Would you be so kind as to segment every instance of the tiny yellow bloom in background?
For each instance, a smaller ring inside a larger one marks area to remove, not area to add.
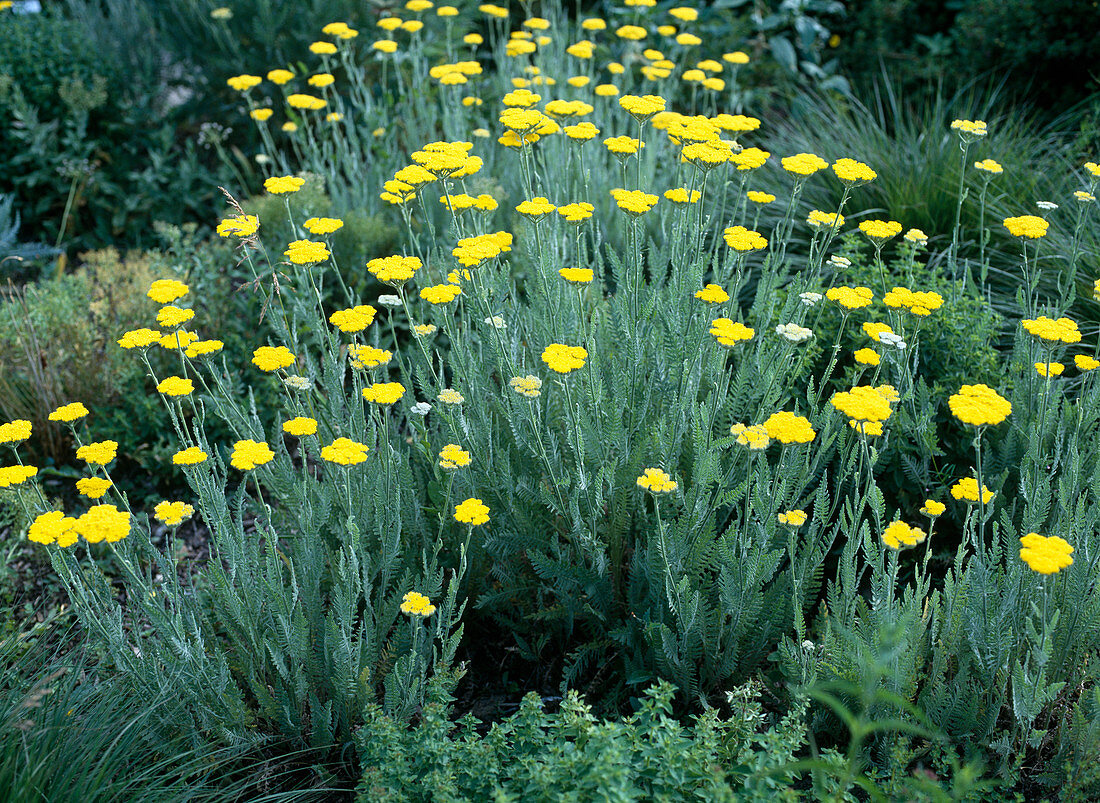
[[[271,118],[274,112],[270,107],[266,108],[261,108],[253,109],[250,113],[250,117],[255,120],[262,122],[266,121]]]
[[[335,45],[329,42],[324,42],[318,41],[312,43],[309,47],[309,49],[312,53],[320,55],[331,55],[336,53],[337,49]]]
[[[569,346],[564,344],[552,343],[545,348],[541,360],[557,373],[566,374],[583,367],[589,353],[581,346]]]
[[[332,85],[335,81],[335,77],[329,73],[321,73],[310,76],[307,82],[310,86],[321,88]]]
[[[714,284],[708,284],[703,289],[696,292],[694,297],[708,303],[724,303],[730,299],[729,295],[721,286]]]
[[[1046,575],[1054,574],[1072,565],[1074,560],[1069,556],[1075,551],[1073,547],[1065,540],[1057,536],[1045,537],[1033,532],[1020,538],[1021,545],[1020,558],[1035,572]]]
[[[920,229],[915,228],[911,228],[904,234],[904,239],[921,247],[927,246],[928,242],[928,235]]]
[[[100,499],[110,488],[113,484],[109,479],[95,477],[77,479],[76,487],[79,494],[91,499]]]
[[[750,60],[748,55],[741,51],[736,51],[723,54],[722,59],[727,62],[732,64],[739,65],[747,64]]]
[[[171,375],[157,384],[157,391],[164,395],[175,396],[181,396],[190,395],[194,390],[193,380]]]
[[[794,527],[801,527],[807,520],[807,515],[804,510],[797,509],[778,514],[778,521],[782,524]]]
[[[727,348],[734,348],[738,342],[750,340],[755,334],[755,330],[739,322],[734,322],[730,319],[724,317],[713,320],[709,333],[716,338],[719,344]]]
[[[1047,221],[1040,217],[1032,215],[1005,218],[1003,224],[1013,236],[1035,239],[1043,237],[1047,232],[1049,225]]]
[[[299,191],[304,184],[304,178],[289,176],[271,177],[265,180],[264,185],[265,190],[273,194],[285,194]]]
[[[983,137],[987,136],[988,132],[986,121],[974,121],[961,119],[957,119],[952,122],[950,128],[959,134],[960,138],[964,144],[969,144]]]
[[[445,388],[438,394],[437,399],[442,403],[450,405],[461,405],[465,400],[461,393],[451,388]]]
[[[672,480],[669,474],[658,468],[646,468],[642,476],[638,477],[636,482],[638,486],[656,495],[660,494],[669,493],[677,489],[678,483]]]
[[[930,517],[934,518],[943,514],[946,509],[946,505],[940,502],[930,499],[926,499],[924,505],[920,510],[920,512]]]
[[[417,324],[419,325],[414,325],[413,330],[416,335],[421,336],[429,336],[433,334],[437,331],[437,327],[433,324]]]
[[[321,458],[327,461],[346,466],[356,465],[367,460],[368,446],[345,437],[341,437],[334,440],[332,444],[322,447],[320,454]]]
[[[115,459],[117,453],[118,443],[112,440],[104,440],[106,441],[95,442],[79,447],[76,452],[77,458],[83,460],[92,465],[107,465]]]
[[[98,543],[102,541],[113,543],[123,539],[129,534],[131,526],[129,512],[119,511],[114,505],[102,504],[91,508],[76,520],[74,527],[77,533],[90,543]]]
[[[889,548],[900,551],[905,548],[915,546],[925,540],[926,534],[923,530],[909,525],[899,520],[893,522],[886,527],[882,537],[884,542]]]
[[[456,521],[472,526],[482,525],[488,522],[490,509],[478,498],[470,498],[455,506],[455,517]]]
[[[267,79],[278,85],[284,85],[294,78],[294,73],[285,69],[273,69],[267,73]]]
[[[261,346],[254,351],[252,362],[261,370],[269,373],[286,368],[293,364],[297,358],[284,346]]]
[[[75,528],[76,519],[65,515],[60,511],[51,511],[39,515],[31,524],[28,530],[28,539],[33,542],[48,545],[56,543],[59,547],[69,547],[76,543],[78,535]]]
[[[189,293],[189,288],[186,284],[174,279],[159,279],[152,283],[147,293],[148,297],[160,304],[168,304]],[[251,218],[255,221],[255,216]]]
[[[439,452],[439,467],[449,470],[455,470],[469,466],[471,462],[471,455],[456,444],[448,444]]]
[[[61,406],[49,414],[48,420],[53,421],[58,421],[70,423],[80,419],[88,415],[90,411],[80,402],[74,402],[69,404]]]
[[[395,382],[387,383],[375,383],[369,387],[363,389],[362,393],[363,399],[382,405],[390,405],[401,399],[405,391],[404,387],[401,383]]]
[[[177,452],[173,455],[173,463],[182,466],[190,466],[200,464],[208,459],[207,453],[197,447],[189,447],[185,449]]]
[[[154,506],[154,512],[155,518],[167,526],[172,527],[176,527],[192,517],[195,511],[192,505],[177,501],[171,502],[167,501],[163,501]]]
[[[267,444],[250,439],[238,440],[234,445],[230,461],[232,466],[240,470],[252,470],[273,460],[275,455]]]
[[[410,616],[418,616],[424,618],[430,617],[436,611],[436,607],[430,602],[429,598],[415,591],[409,591],[404,596],[400,608],[401,612]]]
[[[318,425],[316,420],[308,417],[298,416],[283,423],[282,430],[298,438],[310,435],[316,434]]]
[[[259,85],[263,79],[258,76],[246,74],[230,77],[226,82],[232,89],[243,92],[246,92]]]
[[[1058,362],[1043,363],[1038,362],[1034,364],[1038,375],[1045,377],[1052,377],[1059,376],[1065,371],[1065,364]]]
[[[814,440],[816,433],[808,419],[788,411],[780,411],[773,414],[762,424],[770,437],[786,445],[794,443],[808,443]]]
[[[959,480],[951,487],[950,492],[953,497],[957,500],[976,503],[979,501],[977,480],[972,477],[967,477]],[[988,504],[996,495],[983,484],[982,487],[982,502]]]

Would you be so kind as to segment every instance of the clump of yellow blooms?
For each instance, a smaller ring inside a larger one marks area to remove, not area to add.
[[[28,530],[28,539],[34,542],[46,545],[55,544],[63,548],[69,547],[75,544],[78,539],[78,534],[76,528],[76,519],[65,515],[60,511],[51,511],[39,515],[31,524]]]
[[[401,612],[407,615],[427,618],[434,614],[436,610],[436,606],[431,603],[428,597],[419,593],[411,590],[404,595],[400,608]]]
[[[273,460],[275,456],[268,444],[249,439],[243,439],[235,442],[230,461],[232,466],[240,470],[252,470]]]
[[[925,539],[926,533],[922,530],[898,520],[886,526],[882,537],[885,544],[893,550],[899,550],[917,545]]]
[[[269,373],[286,368],[293,364],[297,358],[284,346],[261,346],[254,350],[252,362],[261,370]]]
[[[781,160],[782,168],[793,175],[803,178],[811,176],[817,172],[826,168],[830,165],[822,158],[810,153],[801,153],[793,156],[785,157]]]
[[[302,416],[298,416],[283,423],[282,428],[285,432],[296,437],[301,437],[316,434],[318,426],[317,421],[312,418]]]
[[[638,477],[636,482],[638,486],[656,495],[669,493],[677,489],[678,483],[671,479],[670,475],[658,468],[651,467],[644,470],[642,476]]]
[[[673,203],[680,204],[696,203],[700,200],[701,194],[699,190],[692,190],[690,194],[686,188],[675,188],[667,190],[663,193],[665,198]]]
[[[96,477],[90,477],[77,480],[76,487],[79,494],[91,499],[98,499],[104,495],[112,486],[112,482],[108,479]]]
[[[1035,319],[1025,319],[1021,321],[1021,326],[1031,335],[1048,342],[1059,342],[1067,344],[1077,343],[1081,341],[1081,334],[1077,324],[1069,318],[1063,317],[1056,320],[1045,316],[1041,316]]]
[[[420,259],[414,256],[395,256],[371,259],[367,264],[368,271],[374,275],[379,281],[391,284],[399,284],[412,278],[416,271],[422,267],[422,263]]]
[[[111,440],[106,440],[87,444],[78,448],[76,452],[77,458],[83,460],[91,465],[107,465],[115,459],[118,447],[118,442]]]
[[[648,120],[654,115],[665,110],[666,102],[663,97],[652,95],[625,95],[619,99],[619,105],[641,123]]]
[[[161,279],[153,282],[150,287],[147,293],[148,297],[160,304],[168,304],[186,295],[189,291],[189,287],[182,282],[172,279]],[[249,216],[250,220],[256,220],[255,216]]]
[[[401,399],[404,394],[405,390],[404,386],[398,382],[384,382],[382,383],[374,383],[370,387],[362,389],[362,395],[364,399],[381,405],[390,405]]]
[[[455,517],[456,521],[472,526],[476,526],[484,524],[489,521],[489,508],[478,498],[470,498],[455,506]]]
[[[859,229],[870,239],[877,244],[881,244],[901,233],[903,227],[898,221],[866,220],[859,223]]]
[[[563,374],[567,374],[584,366],[589,353],[583,347],[552,343],[543,350],[542,359],[551,370]]]
[[[329,318],[329,322],[345,333],[353,333],[363,331],[374,321],[377,311],[372,305],[358,305],[351,308],[334,311]]]
[[[930,517],[935,518],[943,514],[946,510],[946,505],[935,500],[930,499],[926,499],[924,505],[920,510],[920,512]]]
[[[731,425],[730,434],[735,437],[738,444],[745,447],[751,451],[760,451],[765,449],[771,444],[771,439],[767,429],[763,424],[748,426],[742,423]]]
[[[953,415],[964,423],[976,426],[995,425],[1004,421],[1012,411],[1011,403],[985,384],[975,384],[973,385],[963,385],[958,392],[949,398],[949,407]]]
[[[998,175],[1003,172],[1003,168],[999,163],[992,159],[987,158],[983,160],[974,162],[974,166],[976,169],[985,173],[989,176]]]
[[[74,527],[77,533],[90,543],[98,543],[103,541],[113,543],[123,539],[129,534],[131,527],[129,512],[119,511],[114,505],[106,504],[100,504],[92,507],[76,520]]]
[[[785,445],[796,443],[808,443],[814,440],[816,433],[808,419],[788,411],[780,411],[772,414],[763,425],[769,436]]]
[[[694,297],[708,303],[726,303],[730,298],[729,294],[720,286],[715,284],[708,284],[703,289],[696,292]]]
[[[1087,355],[1079,355],[1074,355],[1074,362],[1079,371],[1090,371],[1100,367],[1100,361]]]
[[[831,401],[833,406],[854,422],[881,422],[889,419],[892,413],[891,403],[888,396],[877,388],[868,386],[856,386],[849,391],[835,393]]]
[[[592,269],[584,268],[563,268],[559,270],[559,275],[568,282],[579,284],[586,284],[594,281],[594,274]]]
[[[70,423],[86,416],[90,413],[83,403],[79,402],[74,402],[59,407],[49,414],[48,420],[66,422]]]
[[[173,463],[182,466],[191,466],[200,464],[208,459],[208,455],[198,447],[189,447],[175,453],[173,457]]]
[[[897,309],[903,309],[919,317],[925,317],[942,306],[944,301],[941,295],[935,292],[913,291],[906,288],[895,287],[883,296],[883,302],[889,307]]]
[[[363,462],[367,459],[368,447],[364,444],[355,441],[345,437],[338,437],[330,444],[321,448],[320,455],[323,460],[345,466],[355,465]]]
[[[540,378],[534,375],[528,375],[523,377],[514,377],[509,381],[509,385],[519,394],[529,398],[537,398],[541,393],[542,382]]]
[[[732,249],[739,252],[747,252],[765,249],[768,245],[767,239],[757,232],[741,226],[734,226],[724,229],[724,239],[727,245]]]
[[[1038,374],[1043,377],[1050,377],[1059,376],[1065,371],[1065,364],[1058,362],[1052,362],[1046,363],[1038,362],[1034,364]]]
[[[843,215],[839,213],[830,213],[815,209],[810,212],[806,220],[808,224],[816,228],[834,228],[839,230],[844,225],[845,219]],[[770,196],[773,201],[775,196]]]
[[[866,164],[850,158],[840,158],[831,166],[838,179],[847,185],[852,187],[872,181],[877,177],[877,173]]]
[[[1033,532],[1020,538],[1021,545],[1020,558],[1035,572],[1046,575],[1055,574],[1061,570],[1072,565],[1074,561],[1070,556],[1075,550],[1067,541],[1058,536],[1045,537]]]
[[[162,501],[155,506],[154,510],[154,514],[157,519],[167,526],[172,527],[178,526],[191,517],[195,511],[192,505],[177,501],[172,502],[166,501]]]
[[[836,303],[847,310],[852,310],[862,308],[871,304],[873,300],[873,293],[868,287],[856,287],[841,286],[830,288],[826,293],[826,298]]]
[[[779,513],[777,517],[779,522],[778,523],[793,527],[800,527],[807,521],[808,517],[804,510],[797,509]]]
[[[264,187],[269,193],[276,194],[285,194],[299,191],[304,184],[304,179],[299,177],[287,176],[282,177],[271,177],[265,180]]]
[[[953,498],[957,500],[976,503],[979,501],[977,480],[973,477],[967,477],[959,480],[951,487],[950,492]],[[982,493],[981,503],[988,504],[994,497],[994,493],[983,484],[981,487]]]
[[[717,340],[719,344],[727,348],[733,348],[738,342],[749,340],[755,335],[755,330],[739,322],[735,322],[725,317],[713,320],[709,331]]]
[[[469,453],[456,444],[446,444],[440,452],[438,465],[442,468],[448,470],[455,470],[469,466],[471,462],[471,457]]]
[[[175,376],[171,376],[161,381],[157,386],[157,391],[165,395],[172,396],[181,396],[190,395],[194,390],[194,385],[193,380]]]
[[[636,216],[644,215],[658,203],[658,196],[646,193],[640,190],[628,190],[616,188],[609,191],[618,206],[625,211]]]
[[[1049,225],[1045,219],[1032,215],[1005,218],[1003,224],[1013,236],[1035,239],[1043,237],[1047,232]]]

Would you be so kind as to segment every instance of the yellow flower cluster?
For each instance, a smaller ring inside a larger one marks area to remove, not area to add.
[[[362,395],[364,399],[381,405],[390,405],[401,399],[404,394],[405,390],[404,386],[398,382],[373,383],[370,387],[362,389]]]
[[[308,417],[298,416],[283,423],[282,428],[285,432],[296,437],[302,437],[315,434],[317,431],[318,425],[316,420]]]
[[[987,173],[990,177],[994,175],[998,175],[1003,172],[1003,168],[999,163],[992,159],[988,158],[974,163],[974,167],[978,170]]]
[[[780,411],[772,414],[763,425],[770,438],[778,441],[785,445],[796,443],[808,443],[814,440],[816,433],[808,419],[788,411]]]
[[[959,480],[951,487],[950,492],[953,498],[957,500],[976,503],[979,501],[977,480],[973,477],[967,477]],[[994,493],[983,484],[982,487],[982,502],[987,505],[994,497]]]
[[[274,453],[267,444],[250,439],[241,439],[234,444],[230,462],[232,466],[240,470],[251,470],[274,459]]]
[[[422,267],[422,263],[420,259],[414,256],[396,256],[371,259],[367,264],[368,271],[374,275],[379,281],[391,284],[399,284],[412,278],[416,271]]]
[[[1059,376],[1065,371],[1065,365],[1059,362],[1039,363],[1034,364],[1038,374],[1043,377],[1052,377]]]
[[[584,268],[563,268],[559,270],[559,275],[567,281],[577,284],[586,284],[592,282],[594,278],[594,274],[592,269]]]
[[[635,95],[625,95],[618,100],[620,106],[640,122],[644,122],[656,114],[665,110],[666,106],[666,100],[660,96],[650,95],[639,96]],[[619,36],[624,29],[620,27]],[[644,38],[644,29],[638,29],[642,31],[642,35]]]
[[[53,421],[69,422],[70,423],[88,415],[90,411],[80,402],[76,402],[61,406],[49,414],[48,420]]]
[[[190,395],[194,390],[194,385],[193,380],[171,375],[157,384],[157,391],[164,395],[173,396],[181,396]]]
[[[1072,565],[1074,561],[1070,556],[1075,550],[1067,541],[1057,536],[1045,537],[1033,532],[1020,538],[1021,545],[1020,558],[1035,572],[1046,575],[1055,574],[1061,570]]]
[[[242,238],[250,237],[255,234],[259,226],[258,216],[242,214],[222,220],[216,228],[217,235],[224,237],[232,235]],[[158,298],[153,298],[161,303],[167,303],[176,297],[162,301]]]
[[[1047,232],[1049,225],[1047,221],[1040,217],[1032,215],[1005,218],[1003,224],[1013,236],[1035,239],[1043,237]]]
[[[509,381],[509,385],[519,394],[529,398],[537,398],[541,393],[542,381],[536,376],[532,375],[528,375],[523,377],[514,377]]]
[[[594,211],[594,206],[586,202],[576,202],[558,207],[557,212],[562,217],[569,223],[579,224],[591,217]]]
[[[920,510],[921,513],[933,518],[940,516],[946,511],[946,505],[935,500],[930,499],[926,499],[924,505]]]
[[[365,368],[374,368],[388,363],[393,355],[391,351],[367,345],[353,345],[349,346],[348,353],[351,366],[358,370]]]
[[[489,521],[489,508],[478,498],[470,498],[455,506],[455,517],[456,521],[473,526],[483,525]]]
[[[286,368],[293,364],[297,358],[284,346],[261,346],[254,350],[252,362],[261,370],[269,373]]]
[[[873,293],[868,287],[856,287],[840,286],[831,288],[826,293],[826,298],[849,310],[859,309],[870,305],[873,300]]]
[[[304,184],[304,179],[299,177],[287,176],[282,177],[270,177],[264,181],[264,187],[269,193],[276,194],[285,194],[299,191]]]
[[[56,543],[60,547],[69,547],[76,543],[78,536],[75,526],[76,519],[66,516],[60,511],[51,511],[39,515],[31,524],[28,530],[28,539],[36,543],[47,545]]]
[[[567,374],[584,366],[588,353],[583,347],[552,343],[545,348],[542,354],[542,361],[547,364],[550,369],[558,373]]]
[[[895,287],[882,298],[887,307],[904,309],[919,317],[925,317],[942,306],[944,301],[941,295],[935,292],[912,291],[906,288]]]
[[[708,284],[703,289],[696,292],[694,297],[708,303],[726,303],[730,298],[729,294],[720,286],[715,284]]]
[[[164,328],[175,328],[180,326],[193,318],[195,313],[190,309],[186,309],[171,305],[163,306],[159,311],[156,318],[158,325]]]
[[[794,156],[784,157],[781,161],[782,168],[788,172],[803,178],[811,176],[815,173],[828,167],[828,163],[820,157],[809,153],[801,153]]]
[[[177,280],[171,279],[161,279],[153,282],[150,287],[146,295],[156,302],[162,304],[168,304],[186,295],[189,291],[189,287],[185,284]],[[254,215],[251,219],[255,220]]]
[[[637,478],[637,485],[650,492],[656,495],[668,493],[675,491],[678,487],[678,483],[672,480],[669,474],[658,468],[646,468],[641,476]]]
[[[666,199],[677,204],[681,204],[697,203],[701,197],[700,191],[696,190],[692,190],[690,194],[686,188],[673,188],[662,193]]]
[[[119,511],[114,505],[106,504],[100,504],[92,507],[76,520],[74,527],[77,533],[90,543],[98,543],[102,541],[113,543],[123,539],[129,534],[131,526],[129,512]]]
[[[325,217],[311,217],[302,224],[304,228],[312,234],[321,236],[333,233],[343,227],[343,221],[338,219]]]
[[[877,173],[866,164],[850,158],[840,158],[831,167],[839,180],[852,187],[872,181],[877,177]]]
[[[636,216],[643,215],[658,203],[658,196],[646,193],[640,190],[628,190],[616,188],[609,191],[618,206],[625,211]]]
[[[766,449],[772,441],[764,424],[748,426],[742,423],[731,425],[730,434],[735,437],[738,444],[745,447],[751,451],[760,451]]]
[[[724,239],[727,245],[732,249],[739,252],[748,252],[767,248],[768,244],[767,239],[757,232],[741,226],[734,226],[724,229]]]
[[[9,443],[18,443],[26,440],[31,437],[32,425],[30,421],[22,419],[18,419],[4,424],[0,424],[0,444]]]
[[[730,160],[733,164],[737,165],[738,171],[752,171],[764,165],[770,157],[770,153],[761,149],[753,147],[743,149],[740,153],[732,155]]]
[[[816,228],[834,228],[839,230],[844,225],[845,219],[843,215],[838,213],[830,213],[815,209],[810,212],[807,218],[807,223]]]
[[[333,312],[329,318],[329,322],[343,332],[348,333],[361,332],[373,323],[377,311],[372,305],[357,305],[357,306]]]
[[[1074,361],[1077,368],[1082,371],[1090,371],[1100,367],[1100,361],[1087,355],[1074,355]]]
[[[117,453],[118,443],[112,440],[107,440],[87,444],[78,448],[76,452],[76,457],[92,465],[107,465],[115,459]]]
[[[782,524],[793,527],[799,527],[806,523],[808,517],[804,510],[797,509],[791,510],[778,514],[778,522]]]
[[[475,236],[458,240],[452,254],[460,264],[466,267],[475,267],[488,260],[510,251],[514,236],[509,232],[500,231],[494,233]]]
[[[976,426],[995,425],[1004,421],[1012,411],[1011,403],[985,384],[974,385],[963,385],[958,392],[949,398],[949,408],[954,416],[964,423]]]
[[[538,196],[532,199],[524,201],[516,207],[516,211],[530,219],[535,220],[552,213],[556,211],[557,207],[542,196]]]
[[[1063,317],[1056,320],[1045,316],[1041,316],[1035,319],[1025,319],[1021,321],[1021,326],[1030,334],[1036,337],[1049,342],[1059,342],[1067,344],[1077,343],[1081,341],[1081,334],[1077,324],[1069,318]]]
[[[317,263],[327,260],[331,255],[325,244],[306,240],[297,240],[290,243],[284,254],[291,263],[298,265],[308,265]]]
[[[429,617],[435,613],[437,607],[430,603],[429,598],[415,591],[409,591],[404,596],[400,608],[401,612],[407,615],[425,618]]]
[[[456,444],[446,444],[439,454],[439,461],[438,465],[442,468],[448,470],[455,470],[469,466],[471,462],[471,457],[469,453]]]
[[[831,401],[833,406],[848,417],[852,421],[864,424],[882,422],[890,418],[892,412],[890,396],[879,388],[868,386],[856,386],[849,391],[835,393]]]
[[[924,541],[927,534],[922,530],[898,520],[886,526],[882,537],[885,544],[891,549],[898,550],[914,546]]]
[[[232,89],[243,92],[246,92],[262,83],[262,78],[258,76],[246,74],[234,76],[227,79],[227,83]]]
[[[423,299],[434,305],[437,305],[449,303],[462,294],[461,288],[456,284],[447,284],[435,285],[422,288],[419,295]]]
[[[173,455],[173,461],[174,465],[187,466],[197,465],[207,460],[208,454],[197,447],[189,447],[185,449],[177,452]]]
[[[345,466],[355,465],[363,462],[367,459],[368,447],[364,444],[357,442],[345,437],[341,437],[336,439],[330,444],[321,448],[320,455],[323,460]]]
[[[881,244],[897,235],[901,233],[903,227],[898,221],[867,220],[860,222],[859,227],[860,231],[877,244]]]
[[[177,501],[175,502],[163,501],[154,506],[154,514],[157,519],[167,526],[172,527],[178,526],[191,517],[195,511],[192,505]]]
[[[735,322],[728,318],[723,317],[713,320],[709,333],[715,337],[719,344],[727,348],[734,348],[738,342],[751,339],[756,331],[739,322]]]
[[[0,488],[18,486],[37,475],[38,471],[37,467],[20,465],[5,467],[0,467]]]

